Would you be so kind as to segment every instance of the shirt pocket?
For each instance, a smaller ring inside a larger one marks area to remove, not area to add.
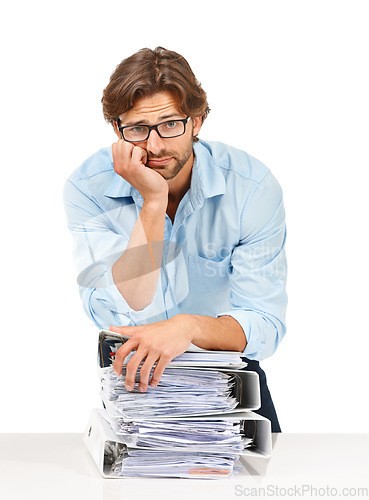
[[[192,255],[188,255],[188,271],[190,288],[191,292],[200,293],[215,293],[227,287],[229,283],[230,264],[231,254],[230,254],[220,261],[215,261],[198,256]]]

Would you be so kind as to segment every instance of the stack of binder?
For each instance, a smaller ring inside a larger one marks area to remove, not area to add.
[[[99,335],[98,363],[101,386],[101,394],[105,409],[93,410],[85,433],[84,440],[103,477],[146,477],[223,478],[243,470],[239,460],[239,456],[255,456],[268,458],[271,453],[271,421],[253,412],[261,406],[258,373],[241,369],[246,365],[240,353],[221,351],[208,351],[194,347],[173,360],[166,368],[160,382],[156,388],[149,387],[145,393],[140,393],[137,388],[130,392],[125,390],[124,384],[125,366],[119,378],[113,373],[112,358],[115,352],[128,338],[102,329]],[[140,379],[137,373],[136,383]]]

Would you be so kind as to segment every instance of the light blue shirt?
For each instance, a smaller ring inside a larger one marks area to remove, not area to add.
[[[100,328],[151,323],[172,317],[179,313],[197,314],[215,317],[225,315],[234,317],[243,328],[247,342],[245,353],[249,359],[260,360],[273,354],[285,333],[286,286],[285,233],[285,222],[281,188],[269,169],[259,161],[242,151],[217,142],[201,141],[194,144],[195,157],[190,188],[179,204],[174,222],[166,215],[163,260],[158,286],[152,303],[142,310],[136,311],[130,308],[114,284],[111,268],[113,264],[125,250],[143,203],[141,194],[114,171],[111,147],[102,149],[88,159],[73,173],[65,184],[64,197],[68,226],[74,238],[74,255],[77,268],[79,289],[85,311]]]

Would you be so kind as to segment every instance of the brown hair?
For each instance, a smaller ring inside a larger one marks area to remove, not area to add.
[[[197,80],[185,58],[179,54],[158,46],[154,51],[145,47],[121,62],[110,77],[110,82],[104,90],[102,100],[104,118],[110,123],[117,121],[119,116],[133,107],[136,99],[140,97],[149,96],[162,91],[168,91],[173,93],[178,97],[181,111],[191,117],[201,117],[203,123],[210,110],[207,101],[206,94]]]

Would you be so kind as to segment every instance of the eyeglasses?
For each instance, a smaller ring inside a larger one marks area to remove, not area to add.
[[[117,120],[118,128],[124,140],[128,142],[139,142],[146,141],[149,137],[151,130],[155,130],[161,138],[171,138],[178,137],[184,134],[186,129],[186,125],[190,117],[187,118],[167,121],[151,126],[146,125],[124,126],[120,127],[120,119]]]

